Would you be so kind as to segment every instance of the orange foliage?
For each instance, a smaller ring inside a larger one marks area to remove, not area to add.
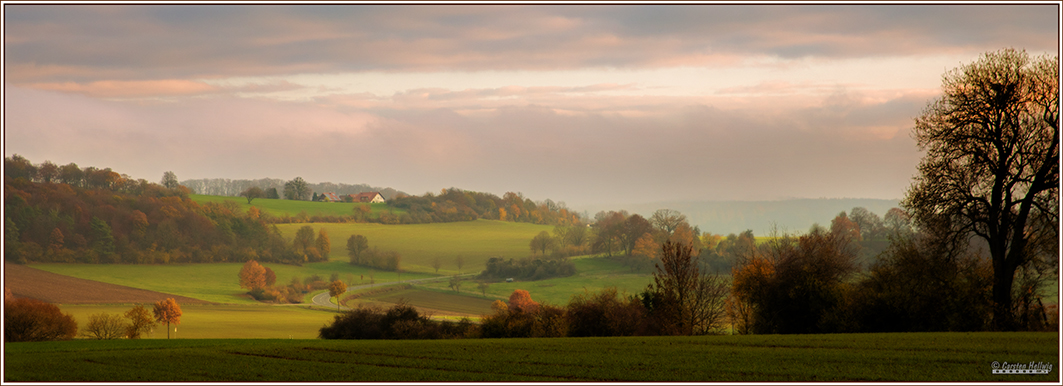
[[[533,312],[537,310],[540,304],[532,300],[529,292],[521,289],[517,289],[510,296],[508,304],[508,309],[516,311]]]
[[[254,260],[249,260],[242,268],[239,274],[239,281],[241,288],[245,288],[249,290],[253,290],[265,287],[267,282],[266,269]]]

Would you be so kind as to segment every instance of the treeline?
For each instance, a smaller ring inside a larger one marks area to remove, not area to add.
[[[276,227],[267,221],[255,207],[243,213],[236,204],[213,204],[199,205],[188,198],[188,190],[178,185],[172,173],[164,174],[163,184],[131,179],[108,169],[86,168],[75,174],[76,165],[72,164],[58,168],[69,171],[65,177],[47,171],[53,169],[49,162],[35,166],[21,156],[5,157],[5,236],[4,250],[6,259],[22,263],[35,262],[125,263],[148,264],[264,261],[297,264],[321,258],[296,240],[295,244],[287,244]]]
[[[574,275],[576,271],[575,264],[566,258],[543,258],[529,257],[521,259],[505,259],[498,257],[491,257],[486,263],[485,268],[478,277],[484,280],[501,280],[511,278],[521,280],[541,280],[556,277],[566,277]]]
[[[277,192],[283,192],[287,181],[282,179],[266,178],[250,180],[246,179],[225,179],[219,178],[205,179],[193,179],[181,181],[180,184],[187,187],[194,193],[199,194],[221,196],[238,196],[249,188],[257,187],[265,191],[273,189]],[[379,192],[386,197],[393,197],[406,193],[390,188],[375,187],[365,184],[352,184],[324,182],[322,183],[307,183],[307,187],[311,193],[322,193],[331,192],[339,195],[356,194],[366,192]]]
[[[407,212],[389,217],[381,216],[381,222],[406,223],[422,223],[468,221],[486,219],[539,224],[570,226],[584,222],[578,214],[567,208],[563,202],[555,202],[550,199],[537,203],[519,193],[507,192],[501,197],[487,193],[467,191],[453,188],[443,190],[437,195],[429,192],[421,196],[398,195],[387,201],[390,206]]]
[[[756,238],[751,230],[725,236],[701,231],[697,226],[691,227],[684,214],[670,209],[657,210],[649,219],[637,214],[632,215],[624,211],[599,212],[595,217],[596,221],[581,239],[589,239],[591,251],[620,260],[635,270],[642,271],[652,269],[659,256],[660,246],[669,241],[691,245],[699,254],[699,262],[707,271],[729,273],[742,256],[747,255],[757,247]],[[855,207],[849,213],[841,212],[832,222],[832,228],[840,227],[851,233],[856,253],[856,264],[862,267],[870,266],[880,254],[890,246],[890,234],[910,229],[908,216],[900,208],[892,208],[883,218],[863,207]],[[822,228],[819,224],[813,224],[811,231]]]

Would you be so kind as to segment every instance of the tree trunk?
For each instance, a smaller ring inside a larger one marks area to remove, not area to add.
[[[993,298],[994,304],[993,321],[994,329],[1000,331],[1012,331],[1016,330],[1015,322],[1012,311],[1012,287],[1014,279],[1015,268],[1006,261],[1000,261],[996,266],[994,270]]]

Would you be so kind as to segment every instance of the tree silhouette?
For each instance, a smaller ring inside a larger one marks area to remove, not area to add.
[[[1058,247],[1059,192],[1058,57],[1043,56],[1032,60],[1024,51],[1006,49],[982,55],[978,61],[955,69],[945,74],[942,82],[943,95],[929,105],[917,120],[913,133],[920,149],[926,152],[918,167],[919,173],[903,202],[917,225],[932,231],[945,242],[952,244],[954,253],[962,252],[972,236],[986,241],[993,263],[994,324],[997,329],[1010,330],[1017,328],[1012,310],[1012,288],[1016,270],[1042,256],[1054,256]]]

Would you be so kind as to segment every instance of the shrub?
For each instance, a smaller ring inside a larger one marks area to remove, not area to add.
[[[319,336],[324,339],[429,339],[458,338],[475,335],[475,326],[467,318],[457,323],[444,321],[440,322],[434,321],[421,314],[413,307],[405,303],[400,303],[385,311],[376,307],[363,307],[345,312],[336,316],[332,325],[323,327],[319,330]]]
[[[72,339],[78,331],[77,324],[73,317],[68,314],[62,314],[57,306],[39,300],[24,298],[5,300],[4,311],[4,335],[5,341],[14,342],[34,341],[67,340]]]
[[[81,334],[91,339],[102,340],[109,340],[118,339],[126,335],[126,326],[124,325],[123,318],[119,315],[114,315],[103,313],[91,315],[87,324]]]
[[[622,298],[617,292],[616,287],[608,287],[597,293],[585,293],[574,296],[567,306],[565,315],[568,326],[568,336],[576,337],[597,336],[632,336],[646,334],[646,311],[639,299],[635,297]]]

